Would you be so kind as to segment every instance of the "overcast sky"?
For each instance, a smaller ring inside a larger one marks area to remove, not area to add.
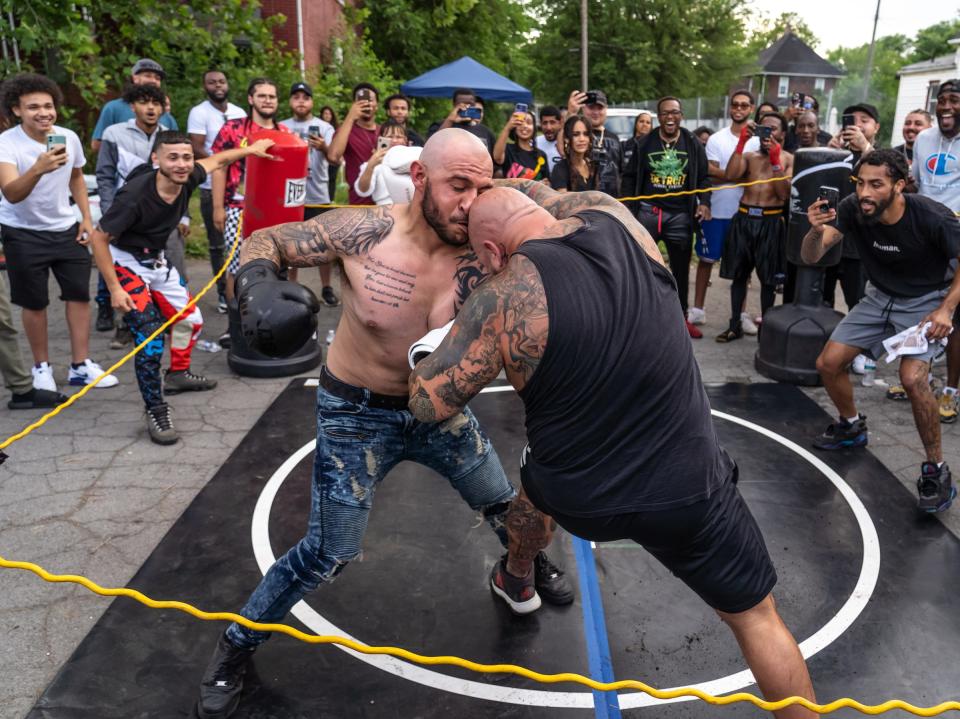
[[[876,0],[805,0],[801,3],[785,3],[780,0],[748,0],[748,5],[774,18],[785,10],[797,12],[806,22],[820,39],[819,52],[824,53],[839,46],[857,46],[870,42],[873,19],[876,8]],[[899,33],[912,37],[918,30],[941,21],[956,18],[960,9],[960,0],[881,0],[880,15],[877,37]]]

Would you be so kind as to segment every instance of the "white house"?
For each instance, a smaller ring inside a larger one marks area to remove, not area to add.
[[[902,127],[907,113],[917,109],[924,109],[934,115],[936,104],[936,92],[939,85],[946,80],[960,77],[960,37],[949,41],[956,49],[954,53],[938,57],[931,60],[910,64],[900,69],[898,75],[900,80],[890,146],[902,144]]]

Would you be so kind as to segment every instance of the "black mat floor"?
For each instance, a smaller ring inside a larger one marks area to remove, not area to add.
[[[741,466],[740,488],[763,530],[780,577],[775,593],[783,617],[801,642],[839,624],[843,626],[808,661],[821,702],[848,695],[872,704],[894,697],[924,705],[958,697],[955,662],[960,623],[953,596],[960,583],[960,543],[932,517],[917,515],[912,495],[867,451],[818,455],[857,497],[851,498],[789,441],[804,449],[830,419],[795,387],[765,384],[708,387],[713,410],[756,425],[748,427],[722,415],[716,421],[721,440]],[[438,475],[406,462],[392,471],[379,490],[361,560],[351,565],[337,582],[320,588],[288,622],[306,631],[346,633],[368,644],[394,645],[425,654],[451,654],[482,662],[519,664],[547,673],[567,671],[591,674],[581,599],[566,609],[547,606],[528,618],[516,618],[488,591],[488,571],[502,550],[491,533]],[[237,719],[460,717],[464,719],[617,716],[596,711],[591,693],[574,685],[542,685],[507,675],[480,675],[453,668],[415,668],[401,662],[389,670],[358,659],[337,648],[310,646],[280,635],[259,650],[249,677]],[[154,598],[183,600],[206,610],[237,611],[262,576],[252,547],[253,513],[264,486],[285,461],[315,437],[314,390],[298,379],[285,390],[168,533],[129,585]],[[29,718],[118,719],[191,716],[199,679],[223,623],[204,623],[178,612],[151,610],[128,599],[115,599],[29,714]],[[593,549],[606,623],[613,675],[668,688],[706,682],[716,692],[757,689],[738,675],[745,667],[729,632],[700,600],[634,544],[610,542]],[[312,453],[287,474],[258,528],[277,557],[299,538],[307,516]],[[518,457],[524,441],[521,402],[512,391],[481,394],[471,405],[496,446],[511,479],[518,483]],[[624,715],[666,717],[753,717],[765,714],[744,705],[722,709],[691,701],[638,709],[639,694],[618,697]],[[578,572],[569,535],[560,533],[550,551],[576,583]],[[848,709],[832,716],[854,716]]]

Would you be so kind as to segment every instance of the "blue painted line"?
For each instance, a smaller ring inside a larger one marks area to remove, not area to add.
[[[573,536],[573,548],[577,564],[590,674],[593,679],[603,682],[613,682],[614,676],[600,589],[593,552],[590,542]],[[617,693],[613,691],[602,691],[592,690],[597,719],[621,719],[621,715]]]

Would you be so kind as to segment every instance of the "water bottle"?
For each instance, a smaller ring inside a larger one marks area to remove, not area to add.
[[[222,348],[218,342],[207,340],[198,340],[195,346],[198,349],[205,352],[215,353],[220,352]]]
[[[874,386],[876,379],[876,363],[874,360],[867,358],[864,367],[864,373],[861,380],[862,386],[867,387]]]
[[[334,340],[335,336],[335,329],[330,329],[326,335],[325,341],[327,348],[331,345]]]

